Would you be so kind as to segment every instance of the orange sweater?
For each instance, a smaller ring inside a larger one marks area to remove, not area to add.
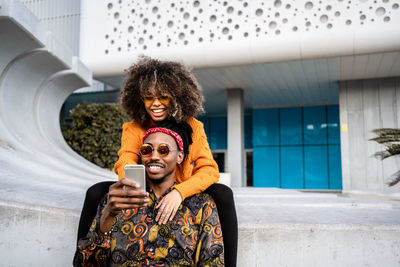
[[[192,128],[193,132],[192,138],[193,142],[189,147],[189,153],[183,162],[177,166],[175,174],[175,180],[177,184],[173,187],[179,191],[183,199],[198,193],[202,192],[214,183],[218,182],[219,176],[218,167],[212,156],[207,140],[203,125],[202,123],[194,118],[190,118],[187,122]],[[118,153],[119,158],[114,166],[114,170],[118,175],[119,179],[124,178],[124,166],[127,164],[137,164],[139,160],[139,149],[142,144],[142,139],[146,130],[138,123],[132,121],[123,124],[123,130],[121,140],[121,147]]]

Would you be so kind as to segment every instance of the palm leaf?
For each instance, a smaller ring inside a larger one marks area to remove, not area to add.
[[[389,146],[388,144],[387,152],[391,154],[392,156],[395,155],[399,155],[400,153],[400,144],[390,144]]]
[[[400,136],[400,129],[394,128],[381,128],[377,129],[373,129],[372,132],[378,135],[396,135]]]
[[[390,177],[392,179],[387,183],[389,186],[393,186],[400,182],[400,171],[398,171]]]
[[[377,159],[383,160],[389,157],[393,156],[400,155],[400,129],[394,128],[382,128],[378,129],[375,129],[371,131],[379,136],[369,139],[370,141],[374,141],[385,146],[387,150],[379,151],[374,154],[374,157],[379,158]],[[400,171],[398,171],[390,177],[390,181],[387,183],[389,186],[393,186],[400,182]]]
[[[393,142],[399,142],[400,138],[400,135],[386,135],[384,136],[380,136],[369,139],[371,141],[376,141],[378,143],[383,144]]]

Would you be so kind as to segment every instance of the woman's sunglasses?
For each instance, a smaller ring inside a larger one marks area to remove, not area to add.
[[[148,96],[144,96],[143,99],[146,104],[151,104],[156,100],[154,99],[158,99],[160,103],[165,104],[163,105],[168,105],[170,101],[170,100],[169,96],[158,96],[146,95]]]
[[[140,148],[139,150],[141,155],[145,157],[150,157],[152,154],[154,150],[153,146],[149,144],[143,144]],[[176,151],[178,150],[170,150],[169,146],[166,144],[162,143],[157,147],[157,151],[160,156],[162,157],[166,157],[169,153],[169,152]]]

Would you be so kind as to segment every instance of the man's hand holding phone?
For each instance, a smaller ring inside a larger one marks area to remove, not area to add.
[[[115,216],[117,216],[123,209],[128,209],[146,207],[149,201],[147,192],[140,188],[139,184],[133,181],[124,178],[110,186],[108,194],[108,201],[105,208],[103,213],[100,219],[100,231],[103,233],[110,231]]]

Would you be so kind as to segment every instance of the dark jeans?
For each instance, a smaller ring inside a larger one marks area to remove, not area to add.
[[[232,190],[228,187],[222,184],[212,184],[205,192],[212,196],[216,204],[221,224],[223,236],[225,255],[225,265],[229,267],[236,267],[238,235],[238,226],[236,212]],[[78,233],[78,240],[86,236],[89,230],[91,224],[97,212],[97,207],[101,199],[108,191],[110,186],[116,182],[112,181],[106,181],[95,184],[87,190],[85,199],[79,222]]]

